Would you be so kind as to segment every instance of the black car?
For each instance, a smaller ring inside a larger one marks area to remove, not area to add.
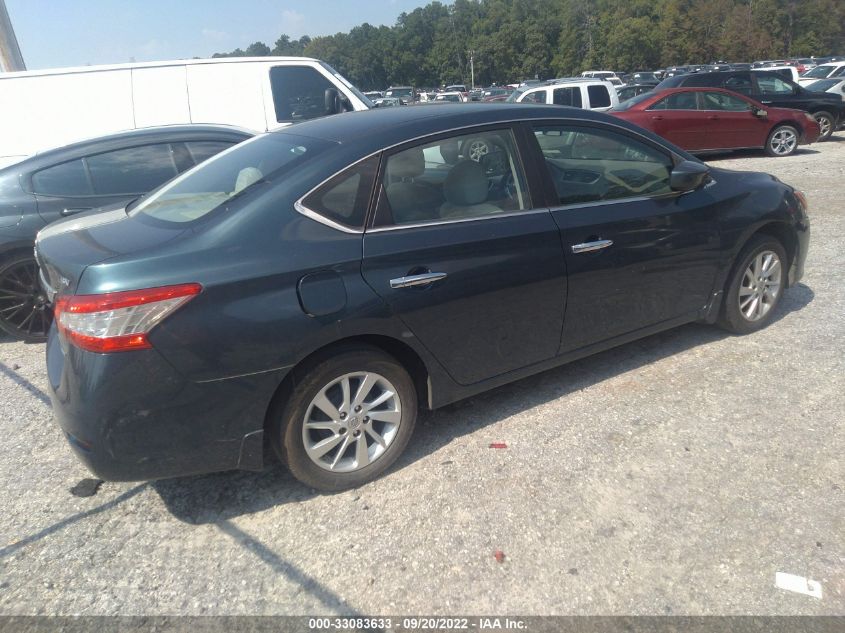
[[[524,104],[464,104],[350,113],[302,123],[249,140],[125,209],[53,224],[40,232],[35,246],[42,278],[57,315],[46,348],[48,383],[55,416],[74,450],[98,477],[123,481],[233,469],[262,469],[269,446],[297,478],[316,489],[334,490],[364,484],[390,467],[411,439],[418,407],[435,408],[610,347],[691,321],[717,322],[737,334],[758,330],[770,321],[786,287],[801,279],[810,232],[803,195],[767,174],[714,169],[649,132],[609,116],[575,108]],[[474,160],[460,149],[483,137],[490,151]]]
[[[617,88],[617,93],[619,101],[621,102],[631,98],[654,90],[657,84],[655,83],[639,83],[635,84],[630,84]]]
[[[28,341],[44,341],[52,318],[37,280],[37,269],[32,251],[35,234],[46,224],[61,218],[103,206],[127,203],[222,150],[253,136],[252,132],[227,126],[209,125],[176,125],[139,129],[84,141],[42,153],[0,170],[0,329],[11,336]]]
[[[838,126],[839,122],[845,119],[845,108],[842,100],[837,95],[811,92],[773,71],[739,70],[678,75],[664,80],[655,89],[672,88],[684,86],[703,87],[720,87],[749,96],[766,105],[803,110],[813,115],[820,127],[820,141],[826,140]]]

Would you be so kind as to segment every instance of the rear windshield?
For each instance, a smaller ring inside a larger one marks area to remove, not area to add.
[[[179,176],[142,198],[127,209],[132,216],[141,215],[168,222],[186,223],[196,220],[258,186],[270,182],[333,144],[326,141],[279,132],[259,136],[231,148]]]
[[[648,92],[644,93],[623,101],[612,109],[614,111],[623,111],[627,110],[641,102],[645,100],[654,96],[653,90]]]

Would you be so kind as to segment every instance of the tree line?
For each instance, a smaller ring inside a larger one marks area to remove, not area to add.
[[[325,60],[363,90],[406,84],[422,87],[470,82],[470,56],[474,62],[476,85],[575,75],[587,69],[646,70],[684,64],[845,54],[845,2],[841,0],[457,0],[448,5],[436,1],[399,16],[394,27],[361,24],[344,33],[295,39],[283,34],[272,47],[260,41],[227,53],[216,53],[213,57],[282,55],[307,56]]]

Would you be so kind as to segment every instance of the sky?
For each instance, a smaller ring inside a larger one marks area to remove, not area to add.
[[[400,14],[426,4],[427,0],[47,0],[4,0],[27,68],[31,70],[57,67],[203,57],[261,41],[271,47],[283,32],[296,39],[304,35],[326,35],[348,30],[361,23],[392,26]]]

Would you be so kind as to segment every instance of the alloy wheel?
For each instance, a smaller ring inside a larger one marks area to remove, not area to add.
[[[770,250],[765,250],[756,255],[748,265],[739,288],[739,307],[741,315],[748,321],[757,321],[765,317],[775,304],[781,291],[782,265],[778,254]]]
[[[21,260],[5,268],[0,279],[0,317],[7,332],[27,340],[39,340],[46,337],[52,321],[52,314],[49,308],[47,298],[38,281],[38,268],[35,260]]]
[[[490,150],[488,143],[482,139],[475,139],[470,142],[468,153],[470,159],[476,162],[480,162],[483,156],[487,155]]]
[[[831,132],[832,122],[828,117],[824,116],[816,117],[816,120],[819,126],[820,130],[819,138],[823,139],[828,136]]]
[[[787,155],[793,152],[797,144],[797,136],[790,128],[784,128],[775,132],[770,139],[770,145],[772,152],[778,155]]]
[[[302,437],[306,454],[318,467],[334,472],[354,472],[371,464],[382,457],[397,435],[402,417],[402,409],[397,390],[385,377],[372,372],[357,372],[346,374],[334,380],[320,390],[308,406],[303,422]]]

